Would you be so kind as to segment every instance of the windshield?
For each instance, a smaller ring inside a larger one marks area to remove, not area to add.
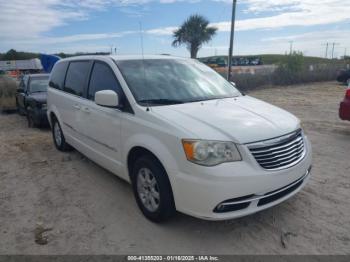
[[[137,102],[146,105],[162,105],[183,103],[240,96],[240,92],[230,83],[213,70],[202,63],[193,60],[177,59],[148,59],[144,60],[126,60],[116,61],[117,64],[127,83]]]
[[[48,76],[46,77],[38,77],[32,78],[30,79],[29,90],[30,93],[42,92],[46,92],[48,86],[49,80]]]

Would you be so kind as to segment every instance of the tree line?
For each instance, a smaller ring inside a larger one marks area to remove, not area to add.
[[[0,60],[26,60],[30,59],[39,58],[40,57],[40,53],[29,52],[17,51],[15,49],[11,49],[5,53],[0,53]],[[62,58],[73,57],[71,56],[88,55],[107,55],[110,53],[106,52],[102,52],[86,53],[78,52],[80,53],[69,54],[61,52],[59,53],[53,54],[56,55]]]

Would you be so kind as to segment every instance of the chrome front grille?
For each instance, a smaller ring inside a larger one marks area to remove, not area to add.
[[[269,170],[286,168],[294,165],[301,161],[305,155],[305,148],[303,136],[301,128],[293,133],[277,138],[260,142],[248,144],[247,145],[250,151],[262,168],[269,169]]]

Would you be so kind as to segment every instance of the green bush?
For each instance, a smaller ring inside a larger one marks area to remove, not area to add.
[[[232,76],[232,81],[234,81],[241,90],[249,90],[268,85],[280,85],[282,86],[312,82],[329,81],[335,80],[337,75],[337,71],[345,67],[345,64],[341,63],[316,63],[312,64],[308,62],[305,62],[304,56],[300,53],[295,52],[292,54],[287,56],[274,72],[269,74],[236,74]]]
[[[16,98],[15,100],[17,85],[16,81],[6,76],[2,75],[0,75],[0,110],[12,110],[16,108]]]

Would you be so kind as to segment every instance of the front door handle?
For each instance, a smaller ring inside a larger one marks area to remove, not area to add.
[[[76,103],[73,107],[77,110],[80,110],[82,108],[78,105]]]

